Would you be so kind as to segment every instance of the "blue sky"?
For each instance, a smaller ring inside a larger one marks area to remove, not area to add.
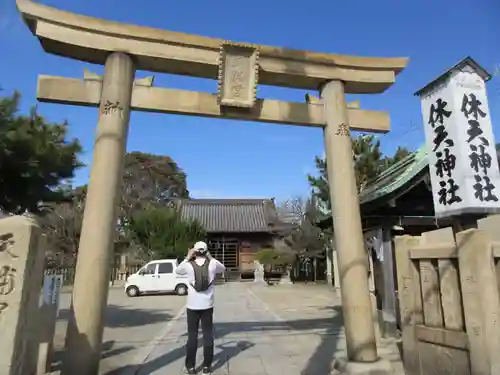
[[[118,0],[44,0],[43,3],[74,12],[112,20],[238,41],[290,47],[315,51],[380,57],[410,57],[410,62],[406,70],[398,76],[396,84],[384,94],[358,97],[363,108],[390,111],[393,130],[387,135],[380,136],[384,152],[391,154],[399,144],[414,150],[422,145],[424,140],[419,100],[412,94],[468,54],[491,72],[500,64],[500,2],[496,0],[378,0],[301,2],[292,0],[213,1],[145,0],[138,2]],[[275,197],[279,200],[308,193],[306,174],[314,171],[314,156],[324,153],[321,129],[157,114],[133,113],[127,149],[131,151],[140,151],[171,156],[188,175],[188,185],[193,197]],[[46,54],[22,22],[16,10],[14,0],[0,0],[0,85],[7,94],[17,88],[23,95],[23,111],[35,103],[37,74],[82,77],[84,68],[101,73],[101,67]],[[71,137],[78,137],[85,148],[84,161],[90,163],[97,116],[97,109],[39,103],[40,112],[51,121],[69,120]],[[216,81],[156,74],[155,86],[216,92]],[[500,78],[489,83],[489,102],[496,139],[500,139]],[[258,93],[260,97],[297,101],[304,101],[304,91],[260,86]],[[77,171],[74,184],[78,185],[88,181],[89,168]],[[138,72],[138,78],[152,74],[145,72]]]

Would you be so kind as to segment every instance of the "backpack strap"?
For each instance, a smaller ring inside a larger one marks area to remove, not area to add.
[[[194,283],[191,283],[191,286],[198,292],[206,291],[213,283],[213,281],[209,282],[209,267],[210,261],[208,258],[201,266],[197,264],[194,260],[190,261],[193,268],[195,279]]]

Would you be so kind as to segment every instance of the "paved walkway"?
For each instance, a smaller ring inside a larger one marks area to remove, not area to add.
[[[276,374],[299,375],[326,375],[332,373],[333,357],[344,355],[345,341],[338,301],[324,288],[315,290],[315,286],[307,287],[255,287],[246,283],[232,283],[216,287],[215,330],[215,356],[213,370],[214,375],[267,375]],[[106,375],[137,375],[182,374],[183,370],[186,336],[186,325],[185,316],[181,315],[178,319],[170,321],[152,342],[136,355],[133,363],[106,373]],[[381,354],[394,354],[394,344],[392,350],[383,347]],[[198,349],[198,364],[202,363],[202,350]],[[397,355],[392,355],[391,359],[397,362]]]
[[[125,295],[123,288],[111,288],[109,292],[108,303],[106,311],[103,339],[103,348],[100,365],[100,374],[108,373],[113,370],[124,366],[134,360],[150,342],[164,330],[168,322],[176,320],[180,311],[184,311],[185,298],[174,295],[145,296],[130,298]],[[61,293],[61,309],[56,326],[54,340],[55,354],[52,370],[55,374],[60,368],[69,312],[71,293]]]

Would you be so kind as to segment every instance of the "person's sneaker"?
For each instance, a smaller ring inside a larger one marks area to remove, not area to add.
[[[205,375],[209,375],[213,372],[211,372],[211,368],[207,366],[203,367],[203,369],[202,374]]]
[[[190,375],[194,375],[197,374],[196,369],[194,368],[186,368],[186,374]]]

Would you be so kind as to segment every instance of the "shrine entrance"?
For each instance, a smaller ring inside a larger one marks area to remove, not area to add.
[[[115,231],[117,191],[120,185],[131,110],[203,116],[318,127],[323,128],[326,154],[341,285],[348,293],[341,293],[349,362],[373,368],[380,365],[371,310],[367,274],[367,266],[352,157],[350,131],[389,132],[389,115],[384,112],[362,110],[357,103],[346,103],[345,94],[374,94],[383,92],[395,82],[395,76],[406,67],[407,58],[371,58],[301,51],[262,45],[240,43],[164,30],[117,23],[62,11],[27,0],[17,0],[17,6],[28,26],[46,52],[105,66],[103,77],[87,72],[82,79],[50,76],[39,76],[37,99],[47,102],[99,107],[99,115],[76,269],[71,311],[66,340],[66,351],[61,374],[95,375],[98,369],[109,278],[111,251]],[[135,79],[136,70],[142,70],[218,80],[218,94],[153,87],[153,78]],[[262,84],[319,91],[320,97],[308,96],[304,103],[255,98],[258,84]]]
[[[207,244],[211,254],[217,259],[223,263],[228,270],[233,271],[239,271],[239,261],[238,257],[239,251],[239,240],[232,238],[220,237],[209,240]]]

